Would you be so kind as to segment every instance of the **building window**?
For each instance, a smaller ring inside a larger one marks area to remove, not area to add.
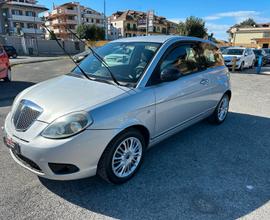
[[[137,28],[136,24],[133,24],[133,30],[135,30],[136,32]]]
[[[37,29],[37,24],[32,23],[28,23],[27,26],[27,28],[36,29]]]
[[[27,16],[36,17],[36,13],[32,11],[26,11],[25,14]]]
[[[130,23],[127,23],[127,30],[130,30],[131,28],[131,27]]]
[[[24,23],[20,22],[15,22],[13,23],[14,27],[19,28],[24,28]]]
[[[12,15],[23,15],[23,12],[20,10],[12,9]]]
[[[94,23],[94,19],[91,19],[91,23]]]
[[[96,19],[96,23],[99,24],[100,22],[100,20],[98,19]]]

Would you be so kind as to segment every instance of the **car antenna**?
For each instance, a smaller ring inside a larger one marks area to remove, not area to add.
[[[59,40],[56,37],[54,38],[58,45],[64,52],[73,62],[76,66],[87,79],[92,80],[91,77],[89,77],[86,73],[78,64],[72,57],[71,54],[66,51],[64,47],[60,44]],[[51,36],[53,36],[53,34],[51,30],[45,25],[43,25],[46,30],[48,31]]]
[[[72,34],[81,42],[86,46],[89,48],[92,53],[105,67],[108,71],[111,77],[115,84],[118,84],[116,85],[121,86],[121,84],[119,83],[110,69],[109,65],[106,62],[93,48],[89,46],[81,39],[80,39],[78,35],[68,28],[66,29]]]

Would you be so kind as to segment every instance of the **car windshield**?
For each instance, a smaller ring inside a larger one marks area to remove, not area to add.
[[[253,50],[254,54],[257,55],[261,55],[262,54],[262,50]]]
[[[244,51],[244,49],[228,49],[230,48],[226,49],[222,52],[222,54],[227,55],[242,55]]]
[[[115,43],[110,43],[96,50],[96,51],[104,60],[108,65],[111,71],[118,82],[122,82],[122,84],[135,86],[138,81],[143,74],[147,67],[150,62],[159,48],[161,44],[157,43],[137,42],[113,42]],[[97,80],[112,80],[112,79],[108,70],[96,57],[91,54],[79,64],[81,69],[89,76]],[[76,74],[82,74],[78,67],[72,71]]]

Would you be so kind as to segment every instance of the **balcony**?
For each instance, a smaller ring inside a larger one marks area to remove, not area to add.
[[[49,9],[47,8],[43,5],[35,4],[29,3],[31,2],[20,2],[12,1],[8,1],[4,3],[11,6],[11,7],[18,6],[30,7],[38,9],[43,11],[47,11]]]
[[[77,20],[65,19],[67,20],[65,20],[56,19],[52,21],[52,24],[55,25],[59,25],[63,24],[64,25],[68,24],[68,25],[72,24],[76,25],[78,23]]]
[[[28,22],[41,22],[39,23],[43,22],[41,18],[39,17],[26,16],[20,15],[13,15],[8,19],[13,21]]]
[[[22,28],[22,32],[26,34],[36,34],[34,33],[39,34],[43,34],[44,32],[44,31],[40,29],[28,28]]]
[[[63,15],[74,15],[74,16],[78,14],[77,10],[72,10],[60,8],[60,9],[53,10],[51,13],[52,16]]]
[[[21,31],[25,34],[44,34],[44,31],[40,29],[28,28],[22,28],[22,30]],[[17,31],[15,27],[13,30],[14,33]]]

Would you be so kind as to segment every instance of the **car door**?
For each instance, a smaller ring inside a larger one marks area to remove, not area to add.
[[[156,119],[155,134],[158,136],[183,124],[197,117],[204,112],[210,107],[209,98],[210,93],[209,84],[209,79],[207,71],[202,69],[198,62],[198,51],[197,44],[193,43],[189,43],[187,44],[180,44],[170,49],[164,57],[155,71],[154,76],[160,76],[160,73],[165,70],[172,67],[177,68],[181,74],[180,78],[174,81],[168,82],[164,82],[157,80],[156,85],[153,86],[156,98]]]

